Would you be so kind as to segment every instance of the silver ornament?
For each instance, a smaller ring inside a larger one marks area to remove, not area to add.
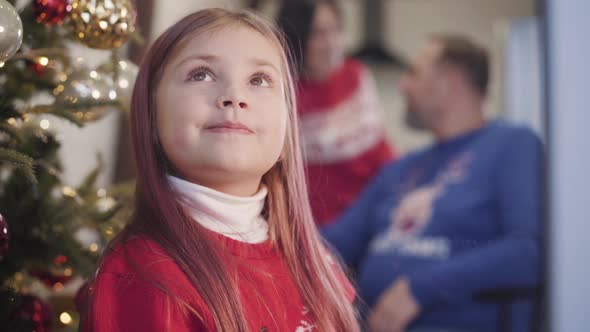
[[[107,106],[96,106],[85,108],[84,104],[102,103],[106,104],[117,99],[117,94],[113,87],[111,80],[95,70],[91,70],[79,61],[74,66],[73,71],[63,77],[66,79],[53,90],[56,97],[56,105],[74,109],[75,114],[80,120],[89,121],[94,121],[102,118],[105,114],[108,108]]]
[[[130,110],[132,92],[134,87],[135,80],[138,73],[138,67],[130,61],[126,60],[119,60],[117,63],[118,76],[116,82],[113,82],[115,90],[117,91],[117,97],[121,105],[121,107],[125,112]],[[109,61],[97,67],[97,70],[102,76],[113,77],[114,73],[113,62]]]
[[[13,56],[21,46],[23,37],[23,28],[21,19],[16,9],[9,3],[5,0],[0,0],[0,63],[4,62]]]

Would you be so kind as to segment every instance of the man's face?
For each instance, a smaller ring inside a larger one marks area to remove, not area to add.
[[[421,50],[411,62],[407,71],[400,80],[400,89],[406,100],[407,105],[406,114],[406,121],[409,126],[418,129],[430,129],[439,116],[448,91],[445,74],[440,65],[438,60],[443,46],[436,42],[431,42]]]

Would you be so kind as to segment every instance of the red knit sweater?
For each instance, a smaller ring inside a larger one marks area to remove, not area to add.
[[[331,75],[327,80],[320,82],[302,80],[298,84],[298,110],[301,121],[301,134],[306,158],[310,200],[316,222],[321,225],[331,221],[355,200],[358,195],[382,166],[394,158],[394,153],[385,136],[383,116],[374,81],[368,69],[357,60],[347,60],[342,67]]]
[[[137,238],[114,250],[105,260],[98,272],[90,294],[91,302],[89,314],[84,330],[99,332],[107,332],[193,331],[215,331],[215,325],[211,313],[203,300],[177,265],[156,242],[141,238]],[[217,234],[213,234],[233,256],[240,260],[236,273],[241,300],[244,305],[245,313],[251,332],[266,331],[295,332],[316,331],[313,320],[306,308],[299,291],[292,279],[282,255],[267,242],[260,244],[250,244],[237,241]],[[189,305],[202,319],[198,318],[177,304],[175,299],[141,276],[149,275],[160,281],[175,296]],[[351,301],[354,299],[354,290],[343,275],[341,279]],[[129,257],[141,270],[141,275],[129,264]]]

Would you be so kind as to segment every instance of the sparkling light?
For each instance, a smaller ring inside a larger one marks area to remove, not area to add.
[[[72,320],[72,318],[70,314],[66,312],[62,312],[60,315],[60,320],[64,325],[68,325],[71,324]]]
[[[50,124],[49,120],[45,119],[44,119],[40,121],[40,127],[45,130],[49,129],[50,128]]]
[[[49,59],[46,57],[43,56],[38,58],[38,63],[44,66],[47,66],[49,63]]]

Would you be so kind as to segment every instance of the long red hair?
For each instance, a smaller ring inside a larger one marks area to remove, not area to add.
[[[339,271],[330,263],[317,233],[309,205],[299,141],[293,80],[288,53],[280,33],[267,22],[251,13],[245,12],[237,13],[222,9],[206,9],[186,16],[167,30],[152,44],[142,63],[134,87],[131,108],[131,136],[137,168],[135,212],[128,226],[114,243],[124,242],[130,235],[146,236],[159,244],[175,261],[207,304],[213,317],[218,331],[249,331],[235,282],[220,262],[224,253],[200,225],[185,214],[166,178],[171,168],[159,141],[156,120],[155,96],[161,74],[174,52],[182,42],[194,35],[222,26],[235,25],[253,30],[261,34],[274,44],[281,55],[288,117],[287,133],[281,159],[261,178],[269,192],[266,204],[270,242],[281,250],[294,280],[297,284],[305,302],[315,318],[318,331],[359,331],[356,316],[336,275]]]

